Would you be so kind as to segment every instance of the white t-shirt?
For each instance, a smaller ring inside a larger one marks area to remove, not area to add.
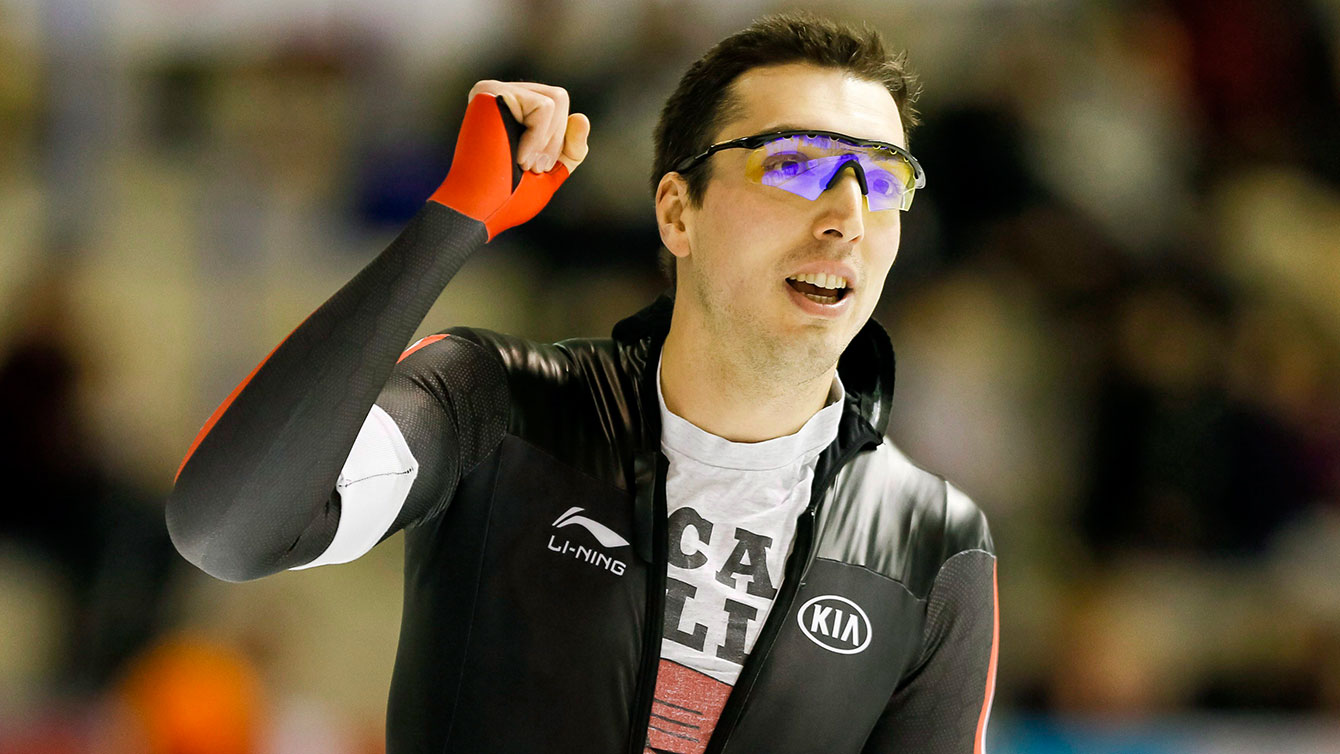
[[[661,446],[669,461],[666,489],[668,528],[667,598],[661,660],[647,746],[659,751],[702,752],[730,691],[767,617],[780,587],[799,516],[808,506],[817,457],[836,437],[845,393],[836,375],[826,404],[794,434],[756,443],[735,443],[705,431],[667,410],[662,393],[658,361],[657,382],[662,427]]]

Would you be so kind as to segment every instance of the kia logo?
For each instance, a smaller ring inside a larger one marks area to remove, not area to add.
[[[871,627],[868,617],[861,607],[849,599],[835,595],[823,595],[808,600],[799,610],[797,619],[802,632],[812,641],[827,650],[841,654],[854,654],[862,652],[869,646],[871,639]]]

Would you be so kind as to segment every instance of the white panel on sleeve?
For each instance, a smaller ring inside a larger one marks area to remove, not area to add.
[[[354,560],[371,550],[392,525],[406,501],[419,467],[395,421],[380,407],[373,405],[360,431],[338,478],[336,487],[341,497],[341,510],[336,535],[326,550],[312,562],[289,570],[299,570],[322,565],[344,563]]]

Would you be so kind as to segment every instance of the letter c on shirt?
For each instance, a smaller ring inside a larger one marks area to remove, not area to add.
[[[698,541],[704,545],[710,544],[713,525],[691,508],[686,506],[678,509],[668,516],[669,540],[673,544],[668,554],[670,563],[677,567],[690,570],[698,568],[707,563],[707,557],[698,548],[689,553],[684,546],[684,538],[687,528],[692,527],[696,530]]]

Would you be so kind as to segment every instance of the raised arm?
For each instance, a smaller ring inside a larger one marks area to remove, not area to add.
[[[440,187],[394,242],[294,330],[233,392],[206,422],[182,463],[165,512],[172,541],[184,557],[213,576],[232,581],[255,578],[313,561],[331,546],[340,528],[342,468],[355,475],[362,458],[350,448],[378,447],[378,438],[365,427],[379,419],[374,400],[414,411],[413,390],[387,382],[407,342],[445,286],[470,255],[502,231],[531,219],[585,156],[589,122],[580,114],[568,115],[566,93],[544,85],[479,82],[472,91],[450,171]],[[437,446],[418,441],[420,477],[441,485],[459,473],[458,442],[448,433]],[[444,433],[455,429],[450,410],[439,405],[432,419]],[[424,489],[418,494],[431,499],[434,491]]]

